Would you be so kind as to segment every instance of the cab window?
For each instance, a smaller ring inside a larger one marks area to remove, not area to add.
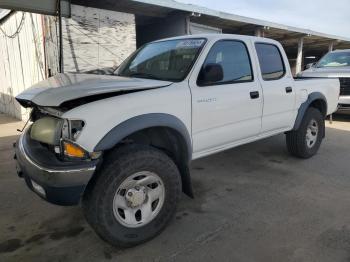
[[[246,82],[253,81],[253,74],[249,54],[246,45],[242,41],[234,40],[220,40],[213,45],[210,50],[202,67],[201,73],[199,75],[197,82],[198,86],[207,85],[213,85],[233,83]],[[203,83],[204,73],[203,69],[211,65],[220,66],[222,70],[222,77],[220,80],[213,82],[207,83]]]
[[[259,61],[262,76],[264,80],[276,80],[282,78],[285,74],[286,72],[282,57],[278,47],[272,44],[264,43],[256,43],[255,45]]]

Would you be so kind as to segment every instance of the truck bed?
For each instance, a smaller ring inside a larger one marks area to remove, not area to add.
[[[327,98],[327,115],[334,113],[337,109],[339,99],[340,85],[339,79],[335,78],[334,79],[326,78],[304,78],[298,77],[294,79],[295,81],[295,85],[297,92],[297,97],[296,102],[300,104],[297,104],[297,107],[306,100],[308,95],[313,92],[319,92]]]

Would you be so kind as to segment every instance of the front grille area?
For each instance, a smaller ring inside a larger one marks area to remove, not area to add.
[[[340,84],[340,95],[343,96],[347,96],[349,95],[350,97],[350,78],[339,78]]]

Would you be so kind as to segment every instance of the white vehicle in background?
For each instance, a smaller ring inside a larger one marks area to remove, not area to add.
[[[339,78],[340,84],[339,109],[338,107],[337,113],[350,113],[350,49],[345,50],[336,50],[328,53],[323,57],[316,63],[309,65],[309,68],[298,75],[299,77],[308,78],[312,77],[314,78],[318,78],[322,77],[327,78]]]
[[[15,146],[18,174],[24,178],[30,189],[49,202],[62,205],[73,205],[81,202],[87,220],[100,237],[114,245],[131,246],[144,242],[161,232],[173,216],[182,191],[193,197],[189,168],[190,161],[234,147],[285,132],[288,151],[293,155],[302,158],[308,158],[316,154],[325,135],[324,118],[337,109],[339,90],[339,79],[326,79],[294,80],[284,51],[280,43],[269,39],[238,35],[210,34],[171,38],[149,43],[133,53],[117,70],[114,75],[60,74],[39,83],[16,97],[22,106],[32,108],[32,123],[20,137]]]

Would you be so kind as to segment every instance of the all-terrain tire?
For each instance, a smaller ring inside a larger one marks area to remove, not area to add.
[[[82,204],[84,214],[88,222],[99,236],[106,241],[115,246],[129,247],[137,245],[146,241],[154,237],[162,231],[174,215],[176,211],[176,207],[181,193],[181,177],[178,169],[174,162],[162,151],[150,146],[138,145],[126,145],[111,151],[105,158],[103,165],[94,179],[93,184],[89,186],[84,194]],[[132,175],[142,171],[146,171],[156,173],[161,179],[165,189],[164,200],[160,210],[154,219],[142,226],[134,228],[126,226],[117,220],[113,209],[114,197],[119,186]]]
[[[325,133],[325,125],[324,118],[321,112],[315,108],[311,107],[307,109],[307,110],[301,123],[299,129],[291,131],[286,133],[286,142],[288,151],[294,156],[301,158],[309,158],[316,154],[318,151]],[[308,146],[308,139],[307,141],[308,130],[310,123],[315,123],[314,125],[318,127],[317,137],[312,144]]]

